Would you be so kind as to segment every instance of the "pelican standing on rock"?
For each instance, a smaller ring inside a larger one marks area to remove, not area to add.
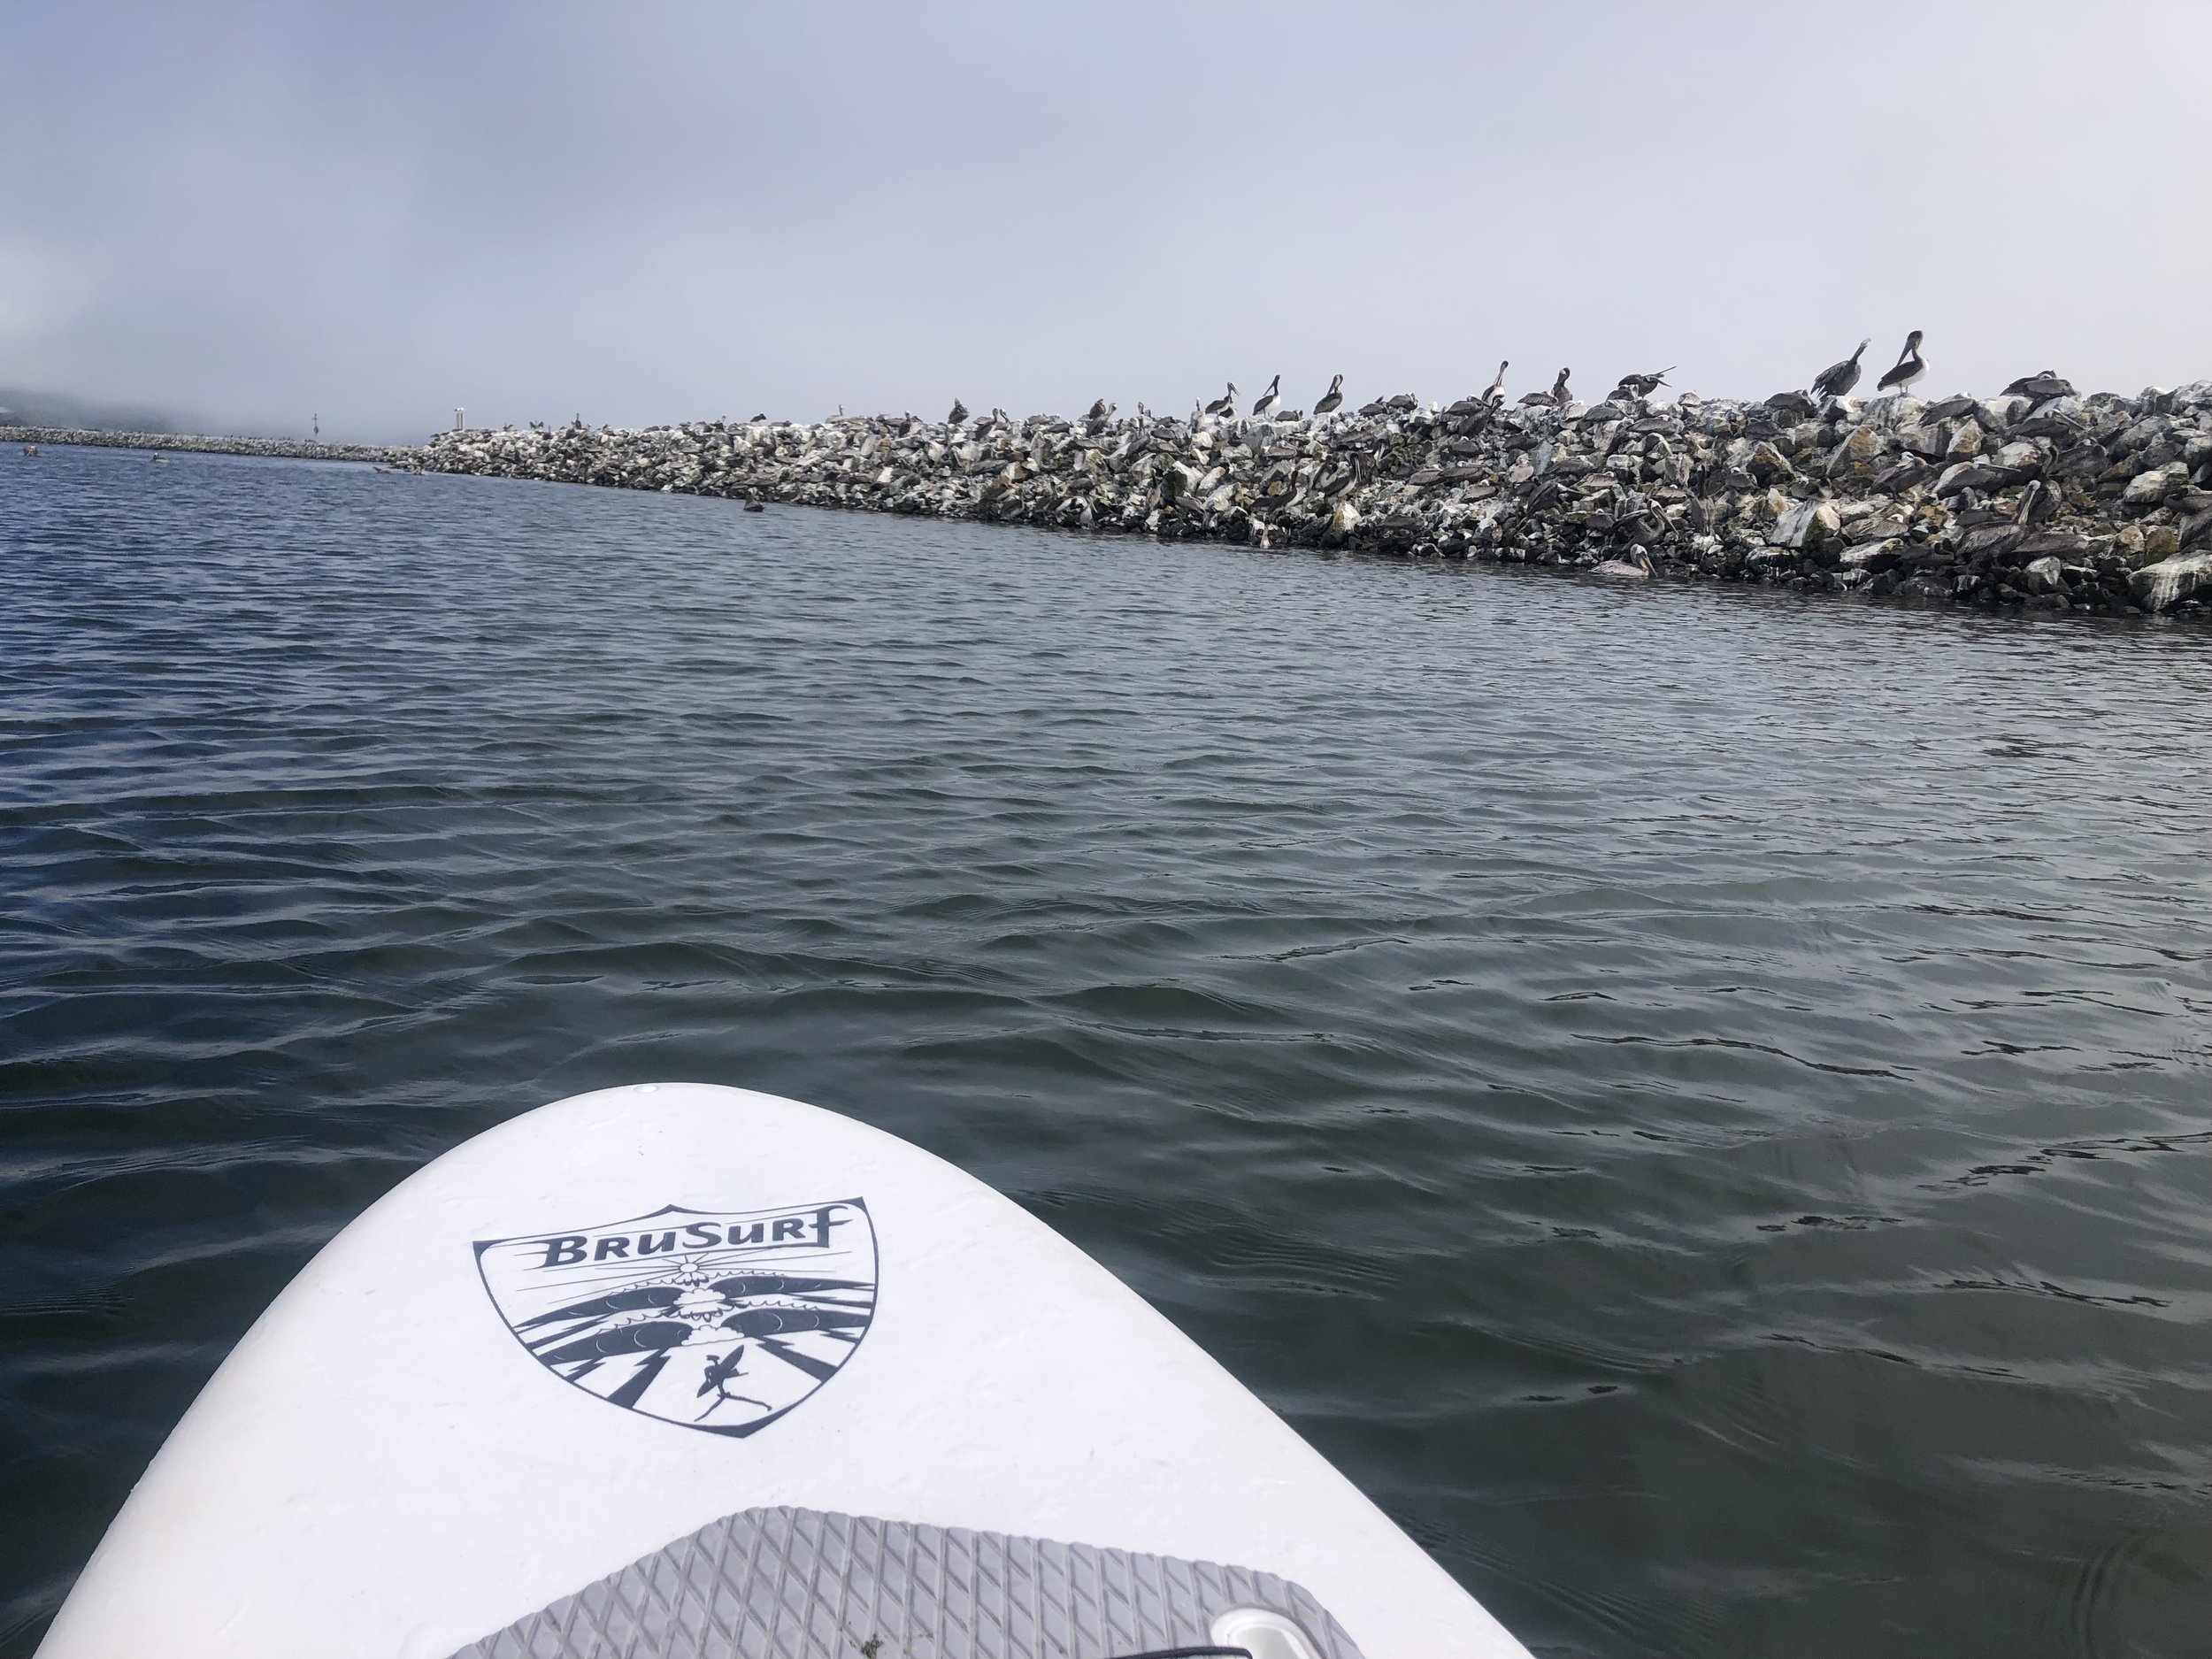
[[[1510,363],[1502,359],[1494,380],[1482,395],[1482,400],[1494,405],[1502,404],[1504,399],[1506,373]]]
[[[1225,395],[1203,406],[1203,413],[1209,416],[1222,417],[1233,413],[1237,392],[1233,381],[1228,381]]]
[[[1090,421],[1100,421],[1107,419],[1110,412],[1110,406],[1107,400],[1102,396],[1095,400],[1087,413],[1085,419]]]
[[[1594,567],[1592,572],[1595,576],[1608,580],[1640,581],[1650,580],[1654,572],[1648,554],[1640,546],[1632,549],[1626,556],[1606,559]]]
[[[1268,388],[1254,403],[1251,412],[1253,419],[1263,419],[1268,417],[1279,403],[1279,374],[1276,374],[1271,381]]]
[[[1329,390],[1315,403],[1313,412],[1317,417],[1331,414],[1340,408],[1343,401],[1341,388],[1343,376],[1340,373],[1333,376]]]
[[[1839,399],[1855,387],[1862,376],[1861,357],[1870,342],[1870,337],[1863,340],[1849,357],[1831,365],[1814,378],[1809,389],[1816,396],[1825,399]]]
[[[2076,395],[2072,384],[2047,368],[2037,374],[2016,379],[2006,387],[2001,395],[2006,396],[2023,396],[2039,403],[2058,397]]]
[[[956,397],[947,418],[947,426],[958,426],[968,419],[970,412],[963,401]]]
[[[1901,395],[1925,375],[1926,366],[1919,350],[1924,336],[1922,331],[1916,329],[1909,334],[1897,364],[1880,379],[1878,388],[1881,392],[1895,392]]]
[[[1563,367],[1558,373],[1552,388],[1548,392],[1525,394],[1519,401],[1523,405],[1536,406],[1547,405],[1563,407],[1571,400],[1568,384],[1571,370]]]

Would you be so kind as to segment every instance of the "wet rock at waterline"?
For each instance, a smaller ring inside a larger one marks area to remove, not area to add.
[[[990,418],[960,424],[861,416],[813,423],[719,421],[631,430],[570,426],[444,432],[412,455],[420,469],[1175,537],[1233,540],[1266,548],[1327,547],[1414,557],[1469,557],[1593,572],[1609,562],[1641,572],[1941,602],[2113,612],[2203,611],[2212,599],[2212,382],[2136,396],[1814,401],[1797,392],[1752,403],[1686,396],[1658,404],[1622,391],[1604,403],[1413,405],[1408,397],[1320,419]]]

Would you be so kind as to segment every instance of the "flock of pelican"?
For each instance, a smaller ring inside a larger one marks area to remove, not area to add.
[[[1855,388],[1862,376],[1862,358],[1871,339],[1863,340],[1854,353],[1815,375],[1808,389],[1824,401],[1839,400]],[[1926,364],[1920,352],[1924,334],[1916,328],[1909,334],[1895,365],[1878,380],[1878,389],[1882,394],[1903,394],[1926,375]],[[1620,378],[1606,401],[1630,402],[1644,399],[1666,383],[1673,365],[1655,373],[1630,373]],[[1281,409],[1280,375],[1276,373],[1247,411],[1250,419],[1294,421],[1307,419],[1305,411]],[[1462,414],[1503,405],[1509,360],[1501,361],[1494,379],[1479,396],[1455,403],[1451,412]],[[1570,387],[1571,368],[1562,367],[1548,390],[1527,392],[1517,401],[1525,407],[1564,407],[1574,400]],[[1234,381],[1228,381],[1224,395],[1202,405],[1194,403],[1194,419],[1233,419],[1238,417],[1239,394]],[[1412,394],[1401,394],[1361,406],[1356,412],[1368,418],[1413,411],[1418,404]],[[1344,404],[1343,375],[1339,373],[1313,404],[1312,417],[1325,418],[1337,413]],[[1095,428],[1110,420],[1118,406],[1101,397],[1087,411],[1085,420]],[[957,426],[970,420],[968,406],[956,398],[946,424]],[[2040,377],[2029,377],[2006,388],[2008,394],[2019,393],[2031,380],[2057,379],[2046,370]],[[1006,419],[995,410],[980,423],[987,427]]]

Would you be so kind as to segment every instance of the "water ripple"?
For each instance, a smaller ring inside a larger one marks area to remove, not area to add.
[[[438,1150],[558,1094],[657,1076],[748,1083],[851,1111],[961,1162],[1097,1253],[1311,1436],[1540,1652],[1561,1655],[2196,1654],[2212,1615],[2212,1249],[2207,707],[2212,665],[2187,631],[1857,609],[1728,590],[1605,593],[1528,573],[1138,542],[319,466],[64,450],[0,465],[0,1652],[25,1655],[125,1490],[227,1346],[323,1238]]]

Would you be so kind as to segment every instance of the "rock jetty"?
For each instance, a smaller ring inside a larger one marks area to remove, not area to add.
[[[411,461],[416,452],[407,446],[362,446],[283,439],[139,433],[0,425],[0,444],[95,446],[159,451],[368,462],[396,466]]]
[[[1082,529],[1553,566],[1632,580],[1685,576],[1932,602],[2115,613],[2212,609],[2212,385],[2081,396],[2055,375],[2030,376],[1996,398],[1882,396],[1858,401],[1790,391],[1760,401],[1648,397],[1662,377],[1632,376],[1604,403],[1574,402],[1557,388],[1509,405],[1495,392],[1441,406],[1400,394],[1343,415],[1240,419],[1232,412],[1116,419],[1102,403],[1084,419],[1042,416],[926,422],[910,416],[710,422],[626,430],[546,426],[441,433],[410,464],[432,470]]]

